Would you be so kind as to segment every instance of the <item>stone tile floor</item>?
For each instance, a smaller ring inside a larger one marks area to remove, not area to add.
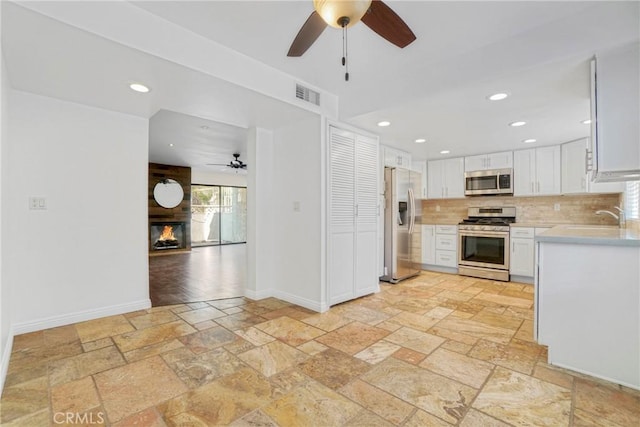
[[[218,426],[422,426],[638,426],[640,422],[640,392],[547,365],[545,348],[532,342],[533,286],[425,272],[419,276],[396,285],[382,285],[380,293],[336,306],[322,315],[272,298],[256,301],[239,298],[160,307],[17,336],[0,405],[0,424],[9,426],[106,425],[117,426]]]

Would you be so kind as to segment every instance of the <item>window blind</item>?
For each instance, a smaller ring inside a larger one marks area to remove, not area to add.
[[[640,181],[628,181],[626,184],[625,193],[624,197],[625,203],[624,211],[627,219],[640,219]]]

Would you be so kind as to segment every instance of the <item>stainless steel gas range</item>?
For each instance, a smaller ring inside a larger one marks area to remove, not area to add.
[[[469,276],[504,281],[509,281],[509,236],[510,224],[515,222],[516,207],[473,207],[468,209],[468,218],[462,221],[458,226],[459,233],[458,266],[459,274]]]

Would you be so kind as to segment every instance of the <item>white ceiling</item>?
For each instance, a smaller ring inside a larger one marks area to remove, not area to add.
[[[521,140],[535,137],[539,146],[560,143],[588,135],[589,127],[578,123],[589,116],[589,82],[588,61],[595,51],[639,38],[640,3],[607,1],[525,2],[386,1],[412,28],[418,39],[404,50],[393,46],[360,23],[349,30],[350,82],[345,82],[339,60],[342,54],[340,31],[329,27],[301,58],[286,58],[289,45],[312,10],[312,1],[136,1],[138,7],[339,96],[340,120],[382,135],[382,142],[411,151],[416,158],[439,158],[439,150],[448,149],[451,156],[530,147]],[[272,127],[312,114],[220,80],[112,42],[3,1],[3,46],[11,82],[16,88],[147,117],[159,112],[150,122],[150,156],[151,160],[199,167],[205,163],[228,162],[233,151],[245,151],[241,141],[245,127],[257,125]],[[154,90],[146,98],[122,88],[133,75],[153,82]],[[501,102],[489,102],[484,97],[497,91],[507,91],[512,96]],[[88,76],[101,85],[77,88],[75,82]],[[506,125],[513,120],[525,120],[529,124],[517,129]],[[167,150],[169,136],[185,146]],[[379,128],[374,124],[383,119],[393,122],[389,128]],[[426,144],[414,144],[414,138],[427,138]],[[202,125],[210,126],[209,135],[201,131]],[[232,131],[227,124],[241,128]]]

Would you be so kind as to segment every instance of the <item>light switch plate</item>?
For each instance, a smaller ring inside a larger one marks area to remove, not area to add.
[[[29,199],[29,209],[32,210],[45,210],[47,209],[46,202],[46,198],[42,197],[30,196]]]

